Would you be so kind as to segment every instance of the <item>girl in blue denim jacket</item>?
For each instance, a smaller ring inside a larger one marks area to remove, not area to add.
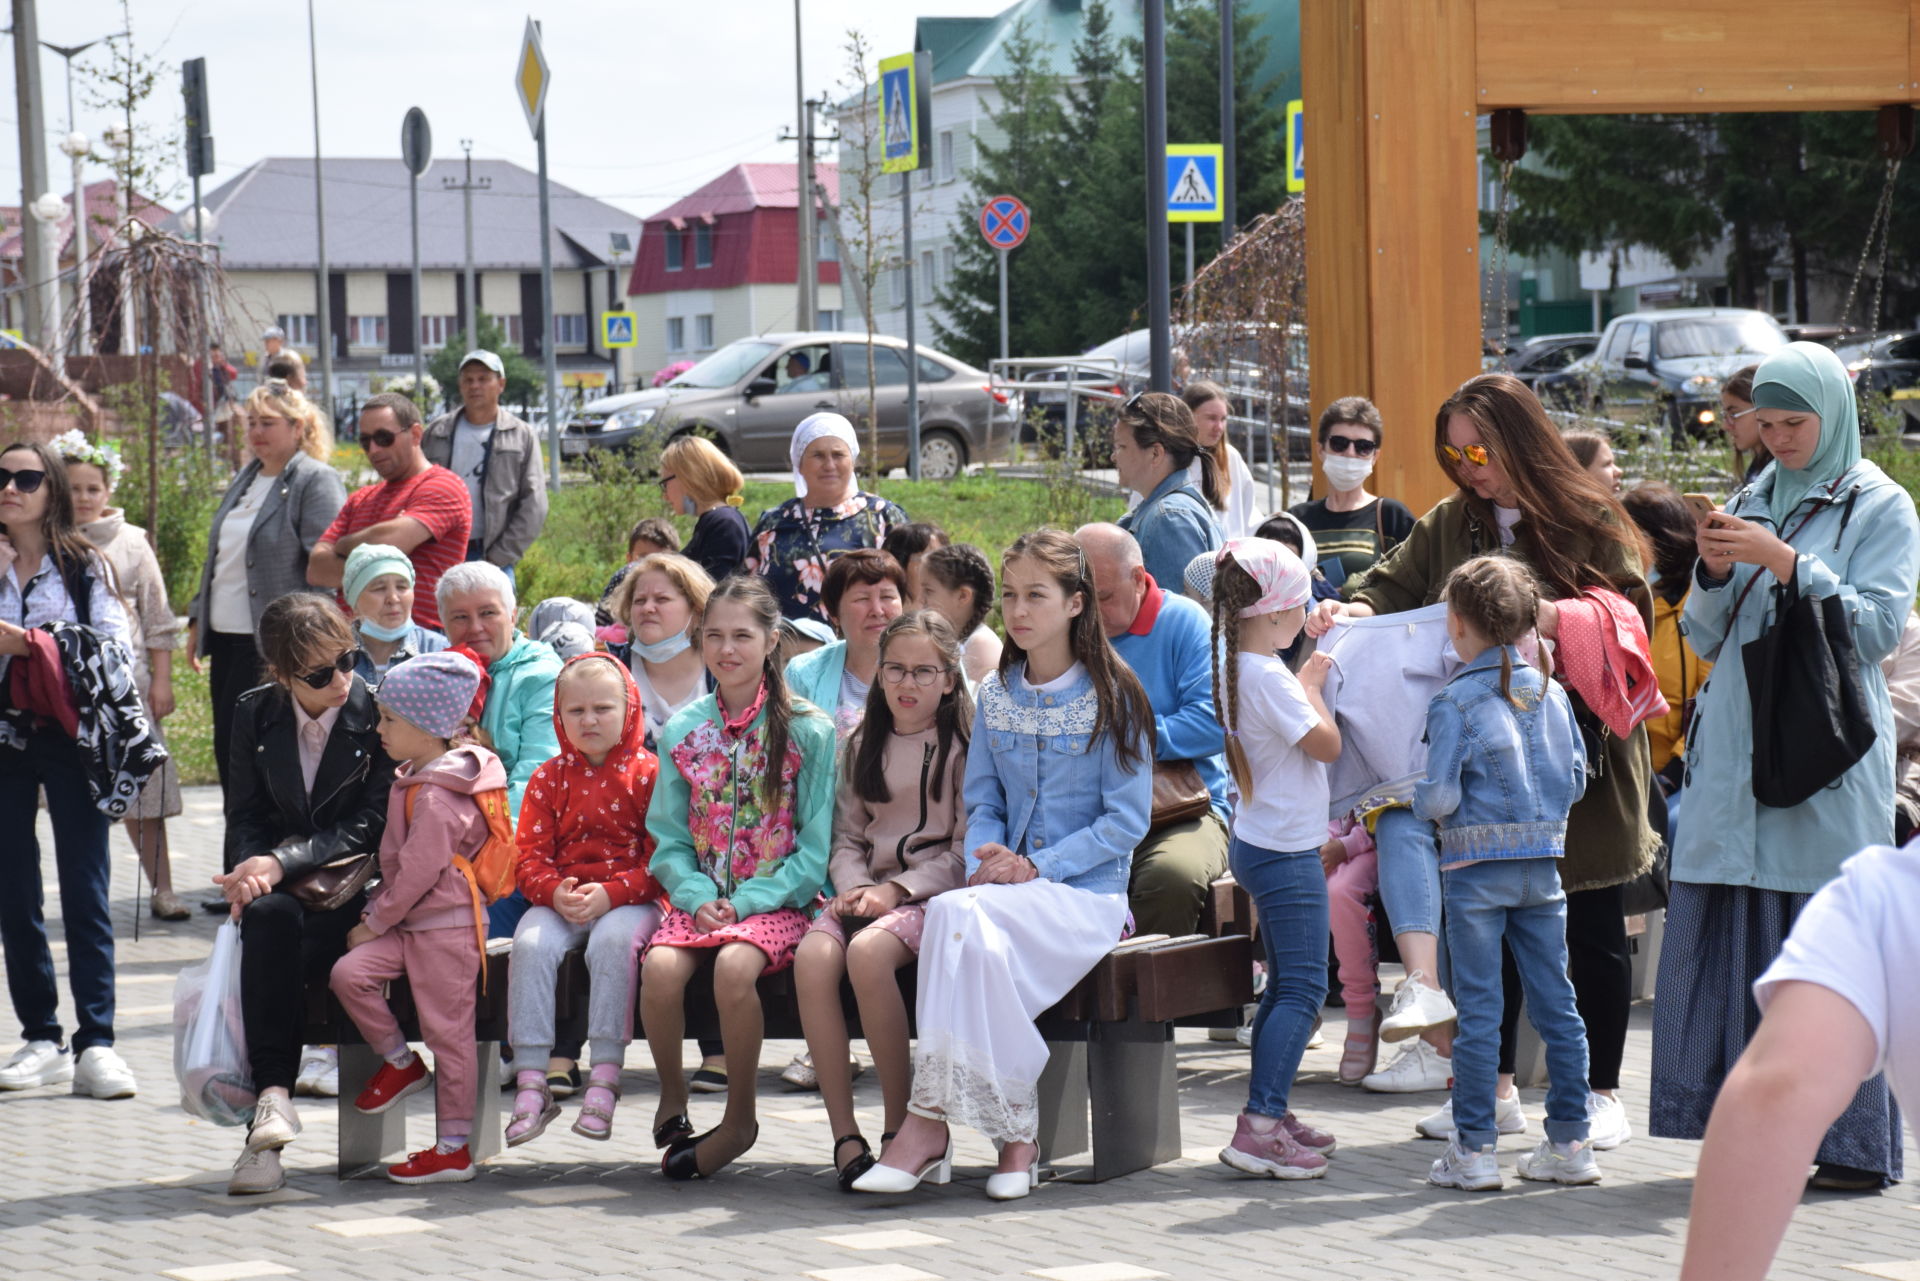
[[[1037,1183],[1038,1080],[1050,1054],[1033,1020],[1079,982],[1119,940],[1126,920],[1132,851],[1148,833],[1152,794],[1153,715],[1140,682],[1113,651],[1101,627],[1085,556],[1070,536],[1051,529],[1020,537],[1003,556],[1001,608],[1008,634],[999,669],[982,681],[966,770],[966,884],[928,902],[920,952],[916,1050],[909,1116],[877,1164],[853,1183],[856,1191],[896,1193],[950,1178],[953,1122],[978,1128],[1001,1149],[997,1170],[984,1189],[996,1201],[1024,1197]]]
[[[1502,941],[1511,949],[1522,981],[1530,1017],[1544,1044],[1551,1080],[1547,1101],[1546,1138],[1516,1165],[1521,1178],[1572,1184],[1597,1183],[1602,1175],[1587,1144],[1588,1048],[1568,971],[1565,898],[1559,876],[1569,810],[1585,791],[1585,752],[1567,695],[1542,673],[1520,661],[1513,645],[1535,625],[1540,595],[1527,567],[1512,557],[1492,556],[1469,560],[1454,571],[1444,589],[1450,639],[1464,665],[1433,699],[1427,716],[1428,774],[1415,788],[1414,813],[1438,825],[1445,925],[1459,1021],[1452,1059],[1454,1136],[1428,1176],[1432,1184],[1469,1190],[1497,1190],[1503,1183],[1496,1159],[1496,1068],[1503,1000]]]

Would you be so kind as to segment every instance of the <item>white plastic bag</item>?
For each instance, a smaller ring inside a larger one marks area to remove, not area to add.
[[[251,1122],[256,1098],[246,1046],[241,1004],[241,941],[238,923],[228,919],[219,926],[210,958],[180,971],[174,990],[174,1067],[181,1090],[181,1105],[187,1112],[220,1125],[235,1126]]]

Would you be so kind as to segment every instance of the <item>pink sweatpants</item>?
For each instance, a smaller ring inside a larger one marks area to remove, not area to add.
[[[1365,852],[1352,855],[1327,876],[1331,931],[1338,975],[1349,1020],[1362,1023],[1371,1019],[1375,1008],[1378,962],[1367,899],[1378,887],[1378,855],[1369,847]]]
[[[453,927],[418,931],[395,929],[347,952],[332,968],[330,987],[371,1048],[384,1057],[399,1053],[407,1044],[385,997],[385,983],[403,976],[408,979],[423,1038],[434,1059],[437,1135],[471,1135],[478,1075],[474,1022],[480,960],[476,935],[470,927]]]

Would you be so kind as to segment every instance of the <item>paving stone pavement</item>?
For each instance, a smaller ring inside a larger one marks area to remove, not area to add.
[[[242,1134],[192,1119],[179,1109],[171,1073],[171,991],[175,971],[208,951],[215,917],[167,925],[144,917],[135,943],[132,848],[115,833],[116,922],[120,931],[118,1045],[141,1079],[141,1097],[120,1103],[75,1099],[58,1088],[0,1096],[0,1278],[94,1281],[163,1277],[200,1281],[286,1276],[308,1281],[389,1278],[511,1281],[614,1277],[667,1281],[804,1278],[820,1281],[954,1281],[989,1278],[1119,1281],[1157,1277],[1661,1277],[1676,1273],[1697,1146],[1641,1137],[1602,1157],[1603,1185],[1573,1189],[1521,1183],[1511,1173],[1517,1142],[1502,1149],[1508,1189],[1479,1196],[1430,1188],[1422,1178],[1440,1145],[1413,1139],[1413,1121],[1442,1102],[1442,1095],[1378,1096],[1334,1084],[1339,1038],[1306,1057],[1295,1110],[1339,1135],[1340,1149],[1323,1181],[1285,1183],[1239,1178],[1215,1160],[1245,1094],[1246,1051],[1184,1032],[1179,1043],[1185,1158],[1105,1185],[1048,1181],[1029,1199],[1000,1207],[981,1196],[992,1150],[976,1135],[959,1135],[955,1184],[897,1198],[842,1196],[831,1181],[828,1126],[816,1095],[784,1093],[775,1075],[798,1046],[773,1042],[763,1056],[761,1142],[741,1163],[712,1182],[666,1183],[646,1135],[655,1081],[642,1044],[633,1050],[614,1141],[590,1143],[556,1123],[541,1140],[491,1161],[473,1183],[419,1189],[333,1178],[330,1159],[335,1129],[330,1100],[303,1107],[304,1135],[288,1150],[289,1188],[266,1199],[231,1200],[223,1187]],[[1910,1183],[1878,1196],[1807,1195],[1773,1276],[1920,1278],[1920,1201]],[[192,900],[216,866],[221,828],[216,791],[189,789],[186,816],[174,822],[177,882]],[[1625,1092],[1636,1130],[1644,1130],[1651,1009],[1635,1009]],[[869,1072],[856,1086],[867,1133],[878,1133],[879,1090]],[[430,1091],[416,1100],[410,1137],[424,1146],[432,1132]],[[718,1102],[694,1103],[696,1127],[718,1120]],[[1528,1111],[1539,1117],[1541,1092],[1526,1091]],[[59,911],[49,877],[49,919]]]

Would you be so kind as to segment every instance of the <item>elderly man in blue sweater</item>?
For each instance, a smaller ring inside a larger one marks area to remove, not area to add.
[[[1141,548],[1131,533],[1114,524],[1094,523],[1075,531],[1094,581],[1101,624],[1111,643],[1141,680],[1155,715],[1155,763],[1192,762],[1212,798],[1211,810],[1200,817],[1154,827],[1134,853],[1129,897],[1138,933],[1188,934],[1194,931],[1211,882],[1226,873],[1228,856],[1227,801],[1223,732],[1213,705],[1211,621],[1206,611],[1174,590],[1163,589],[1145,569]]]

